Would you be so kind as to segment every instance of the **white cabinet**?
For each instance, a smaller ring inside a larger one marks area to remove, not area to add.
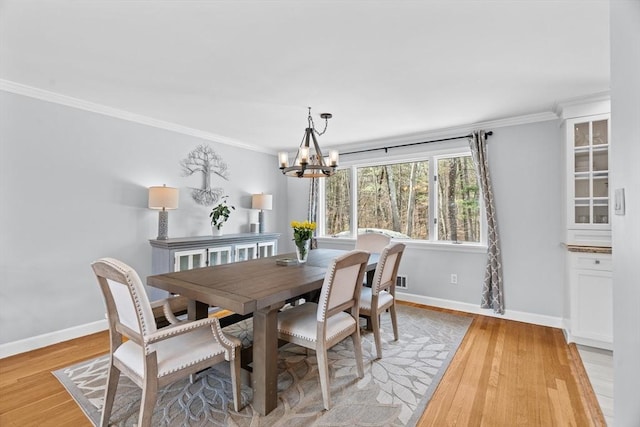
[[[197,249],[195,250],[191,250],[175,252],[174,257],[174,264],[173,271],[178,271],[189,270],[194,268],[205,267],[207,260],[207,249]]]
[[[277,243],[280,233],[243,233],[218,236],[203,236],[180,238],[172,238],[164,240],[150,240],[152,251],[152,274],[158,274],[195,268],[223,264],[261,257],[277,255]]]
[[[570,247],[568,267],[570,304],[570,341],[599,348],[612,349],[613,339],[613,292],[611,254],[599,253],[572,252]]]
[[[564,131],[564,146],[562,151],[566,176],[563,187],[565,206],[563,240],[568,250],[566,265],[567,287],[564,294],[568,299],[565,305],[565,317],[568,321],[567,335],[569,341],[602,348],[611,349],[613,340],[612,268],[611,263],[611,222],[610,155],[611,142],[610,101],[605,97],[560,105]]]
[[[263,258],[273,256],[277,254],[276,247],[276,241],[267,241],[263,242],[258,242],[257,246],[258,248],[258,252],[257,254],[258,258]]]
[[[207,258],[208,262],[207,265],[211,266],[218,265],[227,264],[232,262],[232,246],[222,246],[220,247],[213,247],[207,248]]]
[[[244,261],[257,258],[257,243],[248,243],[246,244],[239,244],[235,245],[235,262]]]
[[[611,229],[610,225],[611,213],[611,200],[609,184],[610,121],[609,113],[565,119],[564,125],[566,129],[566,182],[565,186],[566,204],[566,232],[565,243],[570,245],[603,246],[611,246]]]

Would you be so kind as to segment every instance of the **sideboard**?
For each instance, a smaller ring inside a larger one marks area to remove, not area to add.
[[[242,233],[217,236],[202,236],[175,238],[171,238],[164,240],[150,239],[152,250],[152,274],[158,274],[239,261],[256,258],[277,255],[277,244],[280,233]]]

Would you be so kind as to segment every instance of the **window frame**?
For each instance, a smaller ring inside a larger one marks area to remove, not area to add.
[[[480,236],[480,242],[456,242],[445,240],[438,240],[437,223],[432,219],[437,218],[438,192],[433,190],[438,172],[438,159],[471,156],[471,151],[466,142],[462,143],[452,144],[448,147],[418,152],[412,151],[399,154],[361,158],[345,161],[343,156],[339,170],[350,169],[350,180],[352,191],[350,195],[350,229],[351,233],[349,238],[339,238],[326,235],[326,204],[325,180],[321,180],[318,190],[318,235],[319,239],[336,240],[355,239],[357,231],[357,203],[358,185],[356,177],[358,168],[376,166],[381,166],[400,163],[406,163],[427,161],[429,165],[429,235],[429,239],[394,239],[422,246],[426,245],[444,247],[458,247],[466,249],[487,247],[487,227],[483,194],[479,182]]]

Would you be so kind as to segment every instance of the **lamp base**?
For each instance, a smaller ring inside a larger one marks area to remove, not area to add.
[[[259,219],[258,217],[259,225],[259,233],[264,233],[264,219],[263,210],[260,210],[259,213]]]
[[[158,232],[157,240],[164,240],[168,239],[168,211],[164,210],[160,210],[162,211],[159,211],[159,215]]]

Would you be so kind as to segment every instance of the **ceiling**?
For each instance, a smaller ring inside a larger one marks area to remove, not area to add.
[[[264,151],[292,150],[299,144],[306,124],[307,106],[312,106],[317,127],[321,129],[320,112],[333,112],[327,132],[320,140],[322,145],[333,146],[431,132],[453,127],[554,110],[555,103],[609,90],[609,4],[607,0],[492,0],[441,1],[375,0],[198,1],[46,0],[0,0],[0,79],[72,97],[202,131]]]

